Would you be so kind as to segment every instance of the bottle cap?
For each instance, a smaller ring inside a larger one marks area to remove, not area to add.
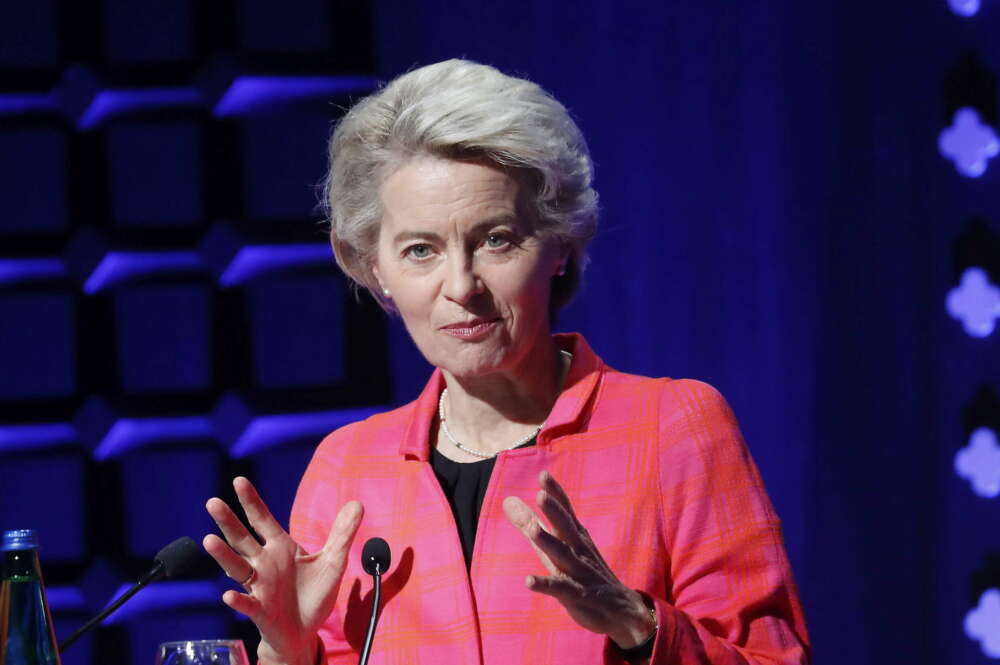
[[[33,529],[5,530],[0,539],[0,551],[38,549],[39,545],[37,531]]]

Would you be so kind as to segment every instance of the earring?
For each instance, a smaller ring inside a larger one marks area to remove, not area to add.
[[[557,270],[556,275],[561,277],[565,275],[566,273],[566,266],[564,265],[560,265]]]
[[[383,295],[387,298],[390,298],[391,296],[389,289],[383,287],[382,291]]]

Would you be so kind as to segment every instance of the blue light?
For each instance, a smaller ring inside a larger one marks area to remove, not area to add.
[[[115,457],[133,449],[168,442],[193,441],[213,438],[214,430],[210,418],[203,416],[180,416],[168,418],[127,418],[116,421],[94,450],[93,458],[100,461]]]
[[[219,279],[220,286],[229,287],[246,283],[261,275],[291,268],[331,265],[333,257],[331,248],[326,244],[296,244],[267,246],[253,245],[244,247],[239,250]]]
[[[102,87],[102,83],[95,73],[85,65],[73,64],[64,71],[59,83],[52,91],[54,98],[58,100],[59,107],[67,117],[76,120],[82,117],[90,106]]]
[[[222,587],[214,581],[196,581],[175,581],[161,582],[157,585],[148,587],[140,592],[109,617],[103,621],[101,625],[109,625],[128,621],[155,612],[188,608],[213,607],[219,605]],[[132,584],[123,584],[117,590],[109,605],[131,588]]]
[[[68,274],[66,266],[60,258],[27,258],[25,259],[0,259],[0,286],[8,286],[53,279],[65,278]]]
[[[86,66],[74,65],[65,70],[61,82],[48,92],[0,93],[0,116],[42,112],[60,112],[76,121],[78,128],[85,130],[94,128],[115,117],[148,109],[205,107],[209,102],[201,90],[192,86],[146,88],[102,89],[104,83]]]
[[[332,97],[353,93],[371,91],[375,86],[375,79],[367,76],[240,76],[235,79],[214,108],[213,113],[217,116],[239,116],[293,102],[328,100]]]
[[[79,437],[74,426],[68,423],[41,423],[39,424],[8,425],[0,426],[0,450],[5,452],[42,449],[73,444],[77,443]]]
[[[1000,288],[990,283],[984,269],[973,267],[964,271],[959,286],[950,290],[946,298],[946,309],[951,316],[962,321],[964,329],[970,336],[982,338],[989,336],[995,328],[995,321],[1000,315]]]
[[[241,458],[268,448],[274,447],[293,440],[306,438],[317,439],[344,425],[359,421],[385,410],[385,407],[366,407],[361,408],[322,412],[259,416],[252,419],[244,431],[230,448],[230,453],[233,458]]]
[[[213,420],[217,439],[228,448],[238,439],[254,415],[250,408],[237,393],[227,392],[219,401],[213,413]]]
[[[198,107],[204,103],[201,93],[196,88],[172,88],[103,90],[97,94],[82,113],[78,121],[78,128],[83,129],[91,129],[114,117],[147,109]]]
[[[200,272],[205,268],[195,251],[140,252],[116,251],[106,254],[83,285],[84,292],[90,294],[98,293],[135,278],[167,273],[183,273]]]
[[[941,155],[952,160],[960,173],[968,177],[979,177],[986,171],[988,160],[1000,153],[1000,142],[994,129],[981,121],[979,114],[975,109],[966,107],[955,112],[952,125],[944,129],[939,136],[938,145]]]
[[[995,432],[987,427],[977,428],[971,435],[968,444],[957,452],[954,459],[954,467],[957,475],[970,481],[973,491],[979,496],[986,498],[994,498],[1000,495],[1000,445]]]
[[[46,598],[50,607],[53,612],[69,611],[76,611],[87,609],[87,604],[81,589],[74,587],[50,587],[46,587]]]
[[[979,11],[981,3],[980,0],[948,0],[949,6],[954,14],[964,17],[970,17],[974,15]]]
[[[977,607],[967,613],[964,620],[964,629],[966,634],[970,639],[980,642],[981,651],[989,658],[1000,658],[1000,590],[992,588],[985,591],[981,596]]]
[[[0,116],[23,114],[35,112],[57,111],[59,108],[56,96],[51,93],[2,93],[0,97]]]

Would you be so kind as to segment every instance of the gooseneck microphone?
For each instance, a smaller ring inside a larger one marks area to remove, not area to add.
[[[100,613],[85,624],[66,640],[59,644],[59,653],[63,652],[85,634],[94,628],[105,618],[111,614],[140,590],[152,583],[164,578],[173,578],[184,573],[196,560],[202,556],[200,548],[190,537],[182,537],[172,542],[158,552],[154,560],[154,564],[139,580],[135,585]]]
[[[381,584],[381,575],[388,570],[391,562],[391,555],[388,543],[381,538],[376,537],[368,540],[365,544],[362,551],[362,568],[374,578],[374,589],[371,616],[359,662],[359,665],[367,665],[380,610]]]

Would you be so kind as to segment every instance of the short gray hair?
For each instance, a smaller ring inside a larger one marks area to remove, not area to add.
[[[368,290],[385,309],[392,311],[392,303],[382,295],[373,272],[381,214],[380,186],[389,175],[415,157],[428,156],[465,160],[484,160],[519,173],[533,190],[536,231],[564,243],[571,249],[565,275],[553,278],[550,312],[554,314],[576,294],[587,259],[586,248],[597,230],[598,196],[592,187],[593,167],[584,137],[564,106],[535,83],[504,74],[492,67],[456,58],[409,71],[354,105],[337,124],[329,143],[329,169],[323,184],[323,203],[330,226],[331,240],[338,265],[351,279]]]

